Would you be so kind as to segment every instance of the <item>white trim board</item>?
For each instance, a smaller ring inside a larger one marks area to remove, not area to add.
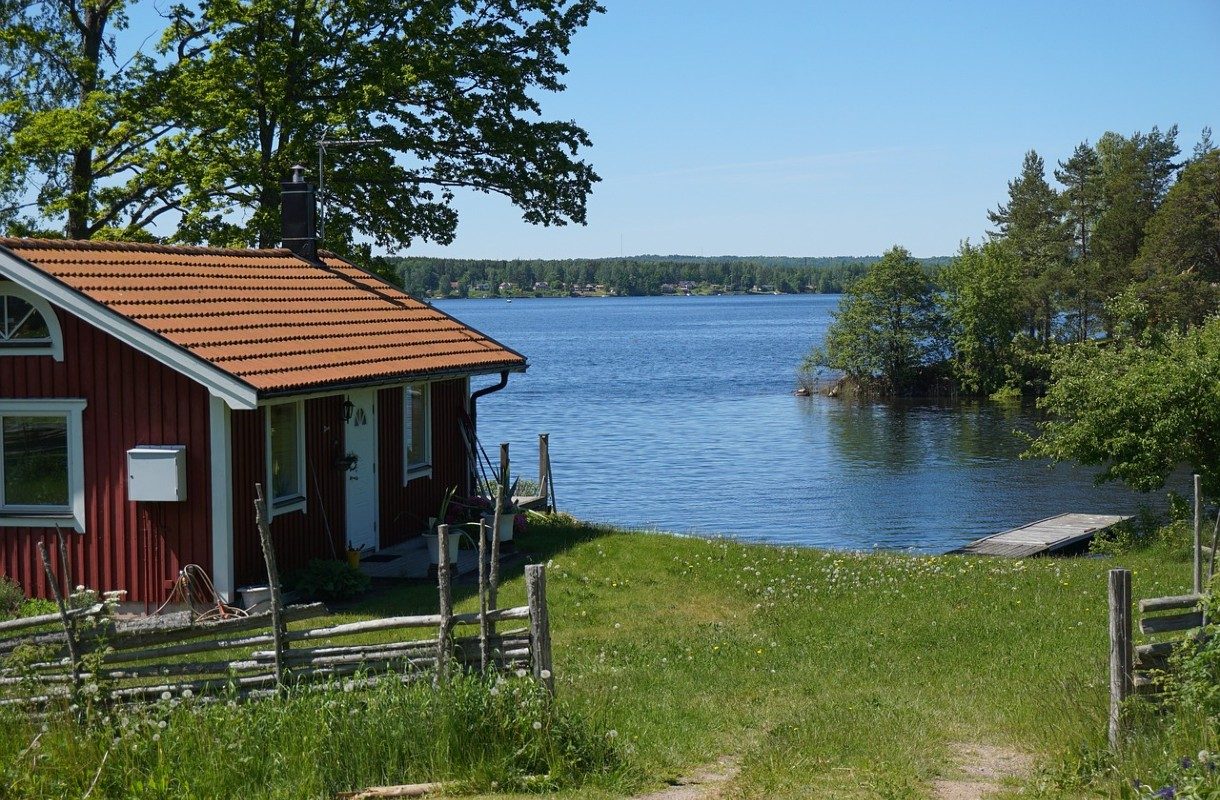
[[[0,245],[0,275],[123,341],[138,350],[206,387],[214,395],[221,397],[232,409],[251,410],[257,407],[258,395],[254,387],[155,333],[145,328],[49,275]]]
[[[219,597],[226,602],[232,602],[235,598],[232,484],[231,411],[222,398],[212,395],[210,399],[210,446],[212,553],[212,576],[214,587]]]

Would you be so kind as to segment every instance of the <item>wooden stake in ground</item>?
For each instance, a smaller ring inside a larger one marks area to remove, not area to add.
[[[1123,725],[1123,706],[1132,689],[1132,661],[1131,572],[1124,569],[1109,570],[1108,583],[1110,656],[1110,703],[1108,736],[1111,749],[1117,751],[1121,746],[1124,734]]]
[[[68,612],[63,594],[61,592],[51,568],[49,556],[45,542],[39,541],[38,545],[39,553],[43,563],[44,574],[58,608],[61,622],[65,631],[66,646],[71,664],[71,679],[74,690],[79,690],[81,665],[77,645],[74,626]]]
[[[1193,477],[1194,501],[1193,557],[1193,592],[1199,595],[1202,591],[1202,544],[1201,540],[1202,520],[1202,503],[1201,476],[1196,473]]]
[[[499,535],[502,516],[508,510],[507,485],[509,477],[509,443],[500,443],[500,460],[493,520],[493,528],[491,539],[489,598],[489,607],[493,609],[498,608],[499,562],[500,558]]]
[[[527,600],[530,613],[531,664],[534,678],[540,682],[550,694],[554,695],[554,678],[552,670],[551,644],[548,609],[546,595],[546,566],[541,564],[532,564],[525,567],[525,577]]]
[[[277,686],[283,692],[287,675],[285,652],[287,648],[287,633],[283,618],[283,608],[280,585],[266,505],[261,483],[255,483],[255,498],[256,523],[259,531],[261,545],[266,565],[271,604],[271,619],[274,644],[274,673]]]
[[[437,526],[438,546],[438,563],[437,568],[439,603],[439,623],[436,662],[437,684],[443,684],[447,679],[452,627],[453,627],[449,527],[446,523]]]
[[[487,572],[486,558],[488,549],[487,544],[488,528],[484,518],[481,514],[478,523],[479,539],[478,551],[479,563],[478,568],[479,612],[480,616],[479,625],[480,670],[486,673],[490,664],[490,649],[489,644],[490,638],[488,617]]]

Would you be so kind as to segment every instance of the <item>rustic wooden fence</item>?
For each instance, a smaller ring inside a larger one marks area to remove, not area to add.
[[[260,503],[259,520],[272,591],[271,609],[265,613],[199,622],[184,614],[172,620],[122,622],[113,617],[114,598],[82,608],[71,608],[68,599],[60,597],[58,613],[0,623],[0,705],[45,706],[55,701],[87,698],[115,703],[153,701],[182,694],[247,699],[273,695],[295,685],[338,680],[374,680],[389,674],[408,681],[427,676],[444,681],[455,666],[482,670],[529,669],[537,680],[553,691],[544,565],[526,566],[527,605],[501,609],[488,606],[480,584],[480,613],[454,614],[446,526],[437,531],[442,554],[438,571],[439,610],[438,614],[388,617],[320,627],[291,629],[287,626],[330,614],[323,604],[285,606],[279,590],[273,550]],[[517,628],[497,632],[497,623],[524,622]],[[458,636],[456,629],[477,626],[476,634]],[[416,636],[419,630],[431,631],[431,636]]]
[[[1125,730],[1124,708],[1128,698],[1134,694],[1154,696],[1161,692],[1163,679],[1170,667],[1170,655],[1188,638],[1200,639],[1207,621],[1203,607],[1204,595],[1200,592],[1184,595],[1143,599],[1138,602],[1138,626],[1134,621],[1130,570],[1114,569],[1109,572],[1110,699],[1109,740],[1112,747],[1118,748],[1123,741]],[[1137,644],[1134,634],[1135,627],[1144,639]]]

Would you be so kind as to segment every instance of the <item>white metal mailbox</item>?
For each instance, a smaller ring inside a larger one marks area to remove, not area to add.
[[[187,499],[185,445],[141,445],[127,451],[128,483],[128,499],[134,501],[170,502],[183,501]]]

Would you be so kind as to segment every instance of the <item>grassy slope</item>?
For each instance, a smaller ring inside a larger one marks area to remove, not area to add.
[[[1114,558],[1013,561],[957,557],[866,556],[766,547],[557,524],[536,524],[521,544],[553,562],[548,577],[559,693],[564,701],[586,709],[628,744],[643,782],[654,784],[724,753],[738,754],[744,767],[732,794],[747,797],[889,797],[926,797],[930,778],[954,772],[946,757],[949,741],[974,741],[1015,747],[1051,760],[1084,743],[1097,744],[1104,734],[1106,699],[1106,570],[1119,565],[1134,569],[1135,596],[1177,593],[1187,588],[1189,566],[1160,552]],[[381,612],[423,600],[420,588],[405,588],[370,601],[367,610]],[[523,600],[518,574],[505,585],[505,603]]]

